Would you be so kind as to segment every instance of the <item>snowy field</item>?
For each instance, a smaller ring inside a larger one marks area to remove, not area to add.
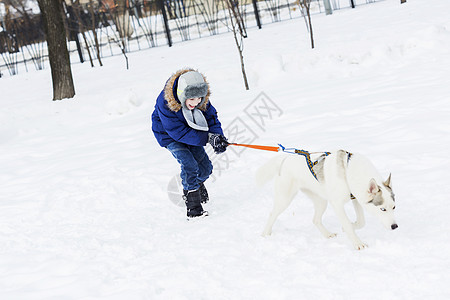
[[[450,116],[450,0],[410,0],[401,6],[398,0],[387,1],[334,12],[332,16],[316,15],[313,20],[316,49],[311,50],[304,21],[300,19],[264,26],[263,30],[251,29],[245,43],[245,60],[251,91],[244,90],[237,50],[231,33],[129,54],[130,69],[126,70],[123,56],[104,60],[104,67],[91,68],[88,63],[73,65],[73,73],[77,95],[73,100],[52,101],[50,69],[0,78],[0,298],[5,300],[188,299],[450,299],[450,186],[445,180],[449,178]],[[205,207],[210,213],[209,217],[193,222],[186,222],[185,208],[175,205],[169,198],[167,189],[179,167],[168,151],[158,146],[151,131],[150,117],[157,96],[172,73],[185,66],[191,66],[206,74],[213,92],[211,100],[217,109],[224,128],[231,134],[238,127],[240,134],[230,140],[244,142],[251,135],[253,144],[293,147],[314,151],[346,150],[366,154],[386,178],[391,171],[397,204],[396,217],[399,228],[389,232],[375,219],[367,214],[367,225],[357,233],[370,247],[361,251],[353,249],[331,208],[324,214],[324,224],[339,235],[333,239],[325,240],[312,223],[312,202],[300,194],[275,224],[272,236],[263,238],[261,233],[272,207],[273,189],[270,185],[260,188],[255,185],[254,175],[259,166],[277,153],[230,147],[226,154],[211,157],[215,165],[215,176],[207,182],[211,200]],[[255,108],[262,99],[278,109],[259,124],[246,113]]]

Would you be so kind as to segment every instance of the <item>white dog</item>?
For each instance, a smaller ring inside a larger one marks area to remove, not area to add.
[[[365,223],[363,208],[367,210],[379,219],[388,229],[393,230],[398,227],[394,219],[395,202],[391,186],[391,174],[384,183],[381,177],[370,161],[362,155],[349,153],[342,150],[329,154],[320,156],[315,165],[308,165],[309,156],[295,155],[284,155],[275,157],[259,169],[257,173],[257,182],[261,185],[275,177],[275,197],[273,210],[262,235],[271,235],[272,227],[277,218],[289,205],[299,190],[303,192],[313,200],[315,211],[313,222],[327,239],[337,236],[325,228],[322,222],[322,217],[329,202],[334,209],[347,235],[355,248],[359,250],[368,246],[356,236],[355,230],[363,227]],[[352,223],[349,219],[344,209],[344,204],[352,199],[356,215],[356,222]]]

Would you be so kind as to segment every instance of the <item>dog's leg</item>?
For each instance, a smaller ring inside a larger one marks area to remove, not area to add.
[[[272,229],[273,225],[275,222],[277,218],[281,212],[277,212],[274,208],[270,215],[270,216],[266,224],[264,231],[263,230],[262,236],[267,236],[272,234]]]
[[[275,197],[273,207],[273,209],[267,222],[264,230],[262,234],[264,236],[271,235],[273,225],[278,217],[290,204],[297,193],[299,188],[295,188],[292,180],[286,180],[282,177],[277,177],[275,183]]]
[[[326,229],[322,222],[322,217],[324,213],[326,210],[328,204],[327,200],[312,192],[308,190],[302,190],[313,202],[315,211],[314,213],[313,222],[325,238],[331,238],[336,237],[336,233],[331,232]]]
[[[365,226],[365,221],[364,212],[362,207],[356,199],[352,200],[352,201],[356,214],[356,220],[353,224],[353,227],[356,229],[360,229]]]
[[[330,201],[343,227],[343,229],[346,233],[348,237],[351,241],[355,249],[360,250],[364,249],[367,245],[361,241],[357,235],[356,236],[355,230],[344,209],[345,200],[336,198],[335,198]]]

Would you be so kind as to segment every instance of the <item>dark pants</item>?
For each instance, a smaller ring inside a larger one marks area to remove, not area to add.
[[[198,189],[201,183],[207,180],[212,172],[213,167],[211,162],[203,147],[201,146],[193,146],[178,142],[173,142],[166,147],[168,149],[181,165],[181,176],[183,188],[185,190],[194,190]]]

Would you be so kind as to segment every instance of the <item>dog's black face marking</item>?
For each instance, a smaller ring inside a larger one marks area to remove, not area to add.
[[[395,194],[393,192],[392,188],[388,186],[385,185],[386,189],[390,192],[392,200],[395,202]]]
[[[378,191],[374,196],[374,198],[370,201],[368,202],[374,204],[375,206],[379,206],[383,204],[384,203],[384,199],[383,199],[381,190],[380,187]]]
[[[386,189],[391,193],[391,197],[394,202],[395,202],[395,195],[393,191],[392,190],[392,189],[388,183],[388,185],[385,183],[382,184],[386,187]],[[389,179],[388,179],[390,183],[390,179],[391,177],[389,174]]]

